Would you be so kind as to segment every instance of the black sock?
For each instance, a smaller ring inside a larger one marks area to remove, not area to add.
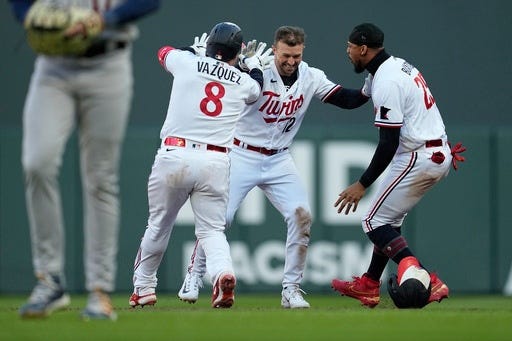
[[[374,246],[374,248],[371,260],[367,272],[367,276],[376,281],[379,281],[382,274],[388,262],[389,258]]]
[[[389,225],[383,225],[367,233],[368,237],[374,244],[378,250],[398,264],[403,258],[410,256],[414,256],[409,248],[405,239],[401,234],[401,227],[395,228]],[[378,260],[376,260],[376,264],[378,267]],[[384,269],[382,268],[380,275]]]

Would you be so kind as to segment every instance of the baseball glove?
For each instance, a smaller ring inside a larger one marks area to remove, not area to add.
[[[51,1],[36,1],[29,10],[24,21],[24,26],[26,31],[28,44],[37,53],[54,56],[58,55],[69,56],[78,56],[84,53],[94,40],[101,32],[103,28],[103,22],[101,16],[97,13],[89,9],[72,6],[63,6]]]

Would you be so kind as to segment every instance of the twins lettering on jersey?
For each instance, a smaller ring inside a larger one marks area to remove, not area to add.
[[[293,116],[297,111],[302,106],[304,102],[304,98],[303,94],[296,98],[290,95],[288,98],[283,101],[279,101],[280,94],[270,91],[263,91],[262,96],[267,99],[263,103],[258,109],[259,111],[263,113],[265,122],[268,123],[278,122],[288,120],[293,117]],[[285,117],[281,117],[282,114]]]
[[[220,80],[225,80],[230,81],[239,85],[241,77],[239,73],[232,69],[228,68],[224,68],[223,64],[219,62],[215,64],[211,64],[205,61],[198,61],[198,72],[205,73],[212,76],[217,78]]]

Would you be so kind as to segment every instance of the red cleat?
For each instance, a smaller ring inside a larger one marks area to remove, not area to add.
[[[233,305],[234,301],[234,289],[236,285],[236,280],[235,275],[229,272],[225,272],[220,274],[215,284],[213,289],[212,300],[212,308],[229,308]]]
[[[379,304],[380,300],[380,281],[376,281],[370,278],[365,274],[361,277],[354,276],[352,281],[345,281],[337,279],[333,279],[331,283],[331,287],[342,295],[345,295],[354,298],[358,299],[364,305],[373,308]]]
[[[431,287],[431,293],[429,298],[428,303],[430,303],[434,301],[441,302],[442,299],[447,298],[448,298],[449,293],[449,289],[447,285],[439,279],[435,273],[431,273],[430,275]]]

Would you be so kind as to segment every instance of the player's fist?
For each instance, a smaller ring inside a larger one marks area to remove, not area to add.
[[[207,43],[208,39],[208,35],[207,33],[203,33],[200,38],[196,36],[194,39],[194,43],[190,46],[194,51],[196,55],[203,56],[205,56]]]

